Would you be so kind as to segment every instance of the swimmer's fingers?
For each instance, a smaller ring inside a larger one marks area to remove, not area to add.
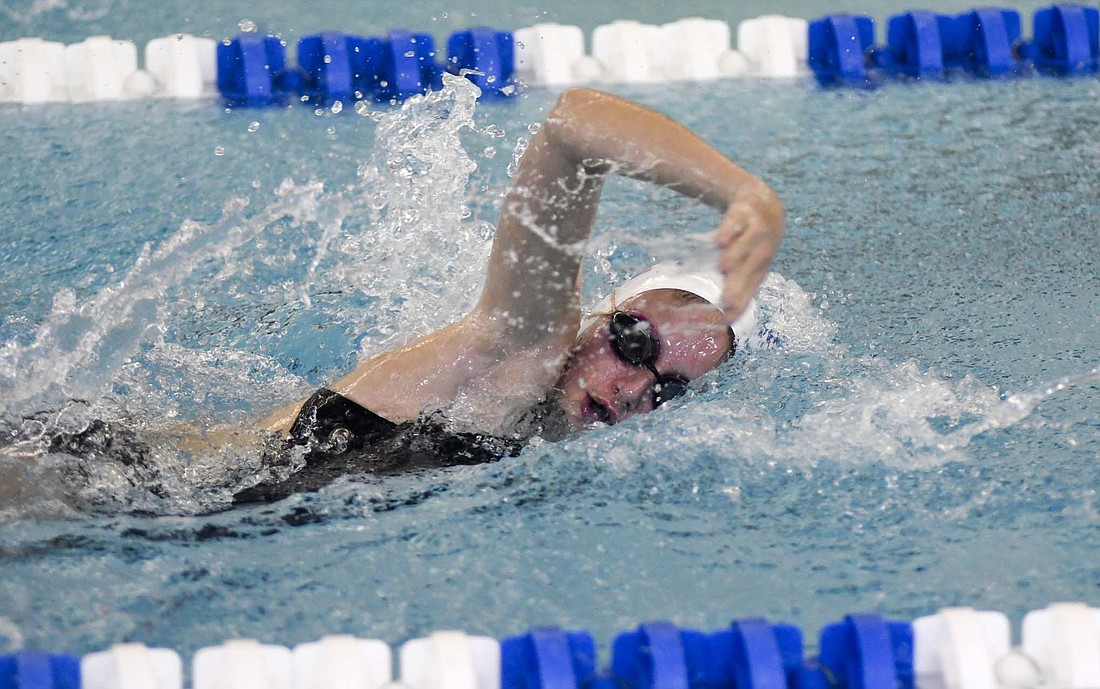
[[[774,255],[783,234],[783,208],[775,194],[762,182],[753,188],[749,189],[730,205],[716,234],[715,240],[719,250],[719,267],[725,278],[723,293],[723,306],[731,321],[742,313],[767,275]]]
[[[734,204],[725,215],[716,233],[715,238],[716,245],[721,249],[725,249],[743,236],[749,223],[749,216],[742,204]]]

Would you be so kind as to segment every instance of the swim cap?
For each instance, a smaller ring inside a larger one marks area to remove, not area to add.
[[[674,289],[691,293],[722,310],[721,299],[724,278],[717,270],[707,268],[692,270],[685,267],[681,261],[671,261],[658,264],[626,281],[597,303],[581,324],[581,331],[585,329],[601,315],[608,313],[619,304],[646,291],[661,289]],[[742,314],[731,326],[738,347],[757,330],[756,307],[754,298]]]

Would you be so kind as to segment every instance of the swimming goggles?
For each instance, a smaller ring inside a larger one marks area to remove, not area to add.
[[[625,362],[648,369],[655,376],[656,382],[653,389],[654,408],[687,392],[687,381],[677,376],[665,376],[658,372],[655,365],[658,354],[650,323],[641,317],[616,310],[611,314],[609,324],[610,341],[616,354]]]

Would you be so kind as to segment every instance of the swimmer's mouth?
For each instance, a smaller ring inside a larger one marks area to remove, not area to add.
[[[616,421],[615,416],[608,405],[602,403],[589,394],[585,411],[587,417],[593,418],[597,421],[609,425],[614,425]]]

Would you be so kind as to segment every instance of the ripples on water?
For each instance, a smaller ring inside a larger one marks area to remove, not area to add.
[[[684,116],[727,150],[746,150],[747,165],[774,180],[791,211],[788,244],[759,296],[763,322],[779,339],[759,341],[663,411],[555,444],[536,442],[515,460],[396,478],[350,477],[315,495],[218,515],[235,489],[270,470],[255,451],[184,452],[170,433],[181,423],[205,433],[226,425],[249,437],[249,420],[309,390],[355,362],[460,315],[477,295],[510,148],[522,149],[527,121],[503,131],[476,111],[473,87],[458,83],[395,111],[369,111],[373,146],[342,148],[320,167],[362,159],[353,180],[284,179],[271,194],[227,195],[212,221],[185,220],[93,288],[60,287],[47,314],[0,344],[0,409],[8,436],[0,460],[7,530],[0,548],[5,584],[0,591],[0,640],[92,649],[126,637],[187,649],[240,633],[289,643],[343,630],[397,641],[448,624],[499,636],[541,623],[586,626],[605,636],[648,617],[672,616],[687,625],[721,625],[735,613],[780,615],[811,625],[855,606],[913,615],[939,604],[978,602],[1014,612],[1056,596],[1083,597],[1100,568],[1091,554],[1100,435],[1096,420],[1096,358],[1013,371],[1011,388],[989,374],[1000,365],[981,322],[963,328],[951,320],[990,294],[980,283],[938,287],[932,278],[952,279],[956,213],[927,165],[942,169],[947,155],[978,156],[978,143],[956,150],[949,122],[905,125],[913,181],[902,184],[889,140],[853,156],[865,138],[848,131],[815,145],[779,128],[788,125],[818,134],[829,128],[807,114],[826,100],[846,118],[879,108],[863,125],[897,129],[900,90],[859,105],[833,94],[802,100],[765,86],[729,96],[775,108],[734,129],[708,124],[727,114],[720,93]],[[680,200],[628,183],[616,183],[587,268],[589,297],[658,257],[704,253],[709,219],[684,218]],[[97,419],[121,420],[146,434],[170,434],[154,446],[159,470],[151,476],[117,462],[43,453],[51,436]],[[819,171],[845,159],[866,190],[846,201]],[[1081,298],[1097,285],[1086,281],[1055,290]],[[1078,351],[1070,340],[1036,344],[1038,351]],[[916,264],[932,241],[944,265]],[[539,109],[521,102],[512,118],[537,120]],[[971,353],[986,357],[975,373],[957,363]],[[908,227],[921,228],[927,241],[897,239]],[[1078,332],[1096,333],[1096,306],[1083,323]],[[1086,203],[1064,211],[1096,219]],[[647,203],[653,219],[637,217],[638,203]],[[1034,205],[1048,201],[1036,181]],[[980,109],[953,119],[991,117]]]

